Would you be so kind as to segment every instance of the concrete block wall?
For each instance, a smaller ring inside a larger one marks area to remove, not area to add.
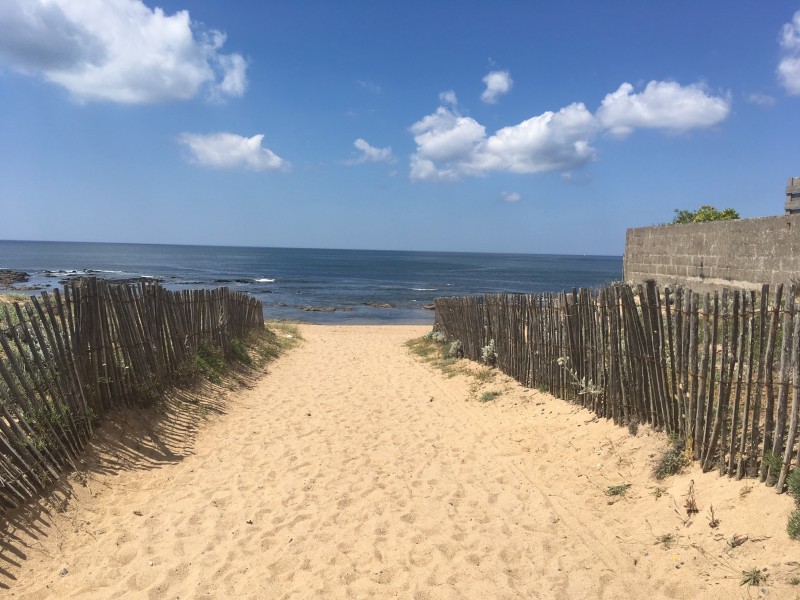
[[[647,279],[655,279],[659,285],[680,284],[701,292],[728,287],[759,290],[763,283],[787,283],[794,279],[800,280],[800,214],[782,216],[703,223],[661,226],[628,229],[623,266],[625,281],[639,283]]]

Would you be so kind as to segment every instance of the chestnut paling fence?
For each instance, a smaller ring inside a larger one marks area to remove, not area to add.
[[[450,340],[459,340],[465,357],[481,361],[483,349],[494,340],[497,367],[526,386],[546,390],[560,398],[571,400],[620,425],[646,423],[683,439],[693,459],[701,462],[703,470],[719,469],[720,474],[738,478],[756,477],[782,492],[788,472],[800,462],[797,432],[800,400],[800,309],[797,285],[762,286],[761,292],[725,289],[711,294],[699,294],[687,289],[660,289],[651,281],[642,286],[612,285],[597,290],[585,289],[542,295],[493,295],[436,299],[436,328]]]
[[[58,289],[31,298],[31,303],[0,304],[0,514],[37,495],[73,463],[91,435],[94,421],[116,407],[142,406],[159,397],[182,376],[201,347],[212,346],[228,358],[232,357],[232,341],[264,326],[262,303],[242,293],[232,293],[226,288],[172,292],[156,284],[121,285],[95,279],[85,279],[67,284],[62,294]]]

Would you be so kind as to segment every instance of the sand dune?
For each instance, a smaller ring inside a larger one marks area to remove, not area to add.
[[[8,532],[4,567],[15,579],[1,577],[11,598],[407,598],[411,599],[600,598],[779,598],[800,598],[800,587],[788,583],[800,574],[800,545],[788,541],[784,526],[794,503],[764,486],[691,471],[658,484],[649,475],[664,438],[643,427],[636,437],[570,404],[521,387],[501,375],[483,385],[463,373],[450,378],[411,355],[402,343],[427,328],[302,326],[304,343],[274,364],[254,386],[188,406],[181,419],[154,425],[139,443],[125,435],[125,422],[105,426],[84,475],[73,475],[55,495],[56,500],[15,517],[14,524],[25,528]],[[742,570],[768,568],[764,589],[740,585]],[[693,479],[700,512],[687,523],[683,497]],[[504,392],[493,402],[477,402],[479,392],[490,389]],[[624,496],[607,496],[608,485],[632,484]],[[712,504],[721,524],[711,529],[707,515]],[[728,544],[735,534],[749,539],[734,549]],[[199,426],[191,415],[208,414]]]

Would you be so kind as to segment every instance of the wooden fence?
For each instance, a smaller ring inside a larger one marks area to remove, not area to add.
[[[728,477],[756,477],[782,492],[788,472],[800,462],[797,434],[800,397],[800,308],[796,286],[763,286],[760,295],[752,291],[730,290],[701,295],[684,288],[659,290],[651,280],[643,286],[614,285],[597,290],[584,289],[545,295],[493,295],[436,299],[436,328],[450,340],[460,340],[465,357],[481,361],[482,349],[494,339],[497,367],[526,386],[546,390],[561,398],[572,400],[621,425],[648,423],[685,441],[689,454],[707,470],[715,468]]]
[[[163,394],[180,376],[203,345],[213,346],[228,358],[232,357],[232,339],[243,337],[250,329],[263,328],[262,303],[247,295],[223,289],[169,292],[157,284],[119,285],[96,279],[85,279],[65,285],[63,294],[57,289],[32,298],[29,304],[0,305],[0,513],[33,497],[71,465],[88,440],[94,422],[115,407],[144,405]]]

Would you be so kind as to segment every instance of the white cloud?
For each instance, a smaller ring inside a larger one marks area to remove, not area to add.
[[[502,191],[501,194],[501,199],[505,202],[512,203],[519,202],[522,198],[521,194],[517,192],[512,192]]]
[[[492,71],[483,78],[486,88],[481,96],[481,100],[487,103],[492,104],[497,103],[500,96],[509,92],[513,84],[509,71]]]
[[[418,148],[411,159],[411,178],[417,180],[452,180],[468,175],[481,175],[491,171],[503,171],[519,173],[532,173],[578,167],[593,159],[596,153],[589,143],[595,129],[594,118],[583,104],[573,104],[555,113],[547,112],[514,126],[504,128],[487,137],[484,127],[472,118],[462,116],[444,107],[439,107],[436,112],[423,118],[411,127]]]
[[[711,126],[724,120],[730,112],[730,100],[726,97],[711,96],[699,85],[681,86],[677,83],[652,81],[640,94],[633,94],[633,86],[625,83],[615,92],[605,97],[597,113],[590,112],[583,103],[573,103],[557,111],[548,111],[517,124],[500,129],[492,135],[488,135],[484,126],[472,118],[463,116],[453,107],[440,106],[435,112],[422,118],[409,128],[418,147],[410,159],[410,176],[412,180],[456,180],[466,176],[479,176],[490,172],[535,173],[553,171],[568,171],[581,167],[597,158],[592,141],[605,130],[620,136],[628,134],[635,128],[654,128],[683,131]]]
[[[504,170],[519,173],[533,173],[574,168],[582,166],[595,158],[595,150],[589,145],[596,128],[594,117],[582,103],[574,103],[556,112],[549,111],[525,121],[517,125],[501,129],[487,140],[484,156],[483,165],[493,170]]]
[[[791,22],[784,24],[780,38],[780,45],[782,49],[782,57],[779,63],[777,71],[780,82],[791,95],[800,95],[800,11],[796,11]]]
[[[177,140],[188,149],[189,153],[188,161],[201,166],[219,169],[244,169],[257,171],[276,170],[289,170],[291,165],[272,151],[262,146],[264,134],[258,134],[248,138],[232,133],[223,132],[211,134],[182,133]]]
[[[485,128],[472,118],[461,116],[447,108],[440,106],[436,112],[423,118],[410,127],[418,147],[411,159],[411,179],[429,179],[452,180],[466,174],[479,174],[480,170],[474,163],[480,147],[485,141]]]
[[[709,95],[701,84],[682,86],[676,82],[664,81],[650,81],[641,93],[633,93],[634,87],[629,83],[624,83],[614,92],[607,95],[603,100],[597,115],[602,125],[616,135],[625,136],[635,128],[654,128],[681,131],[712,126],[724,120],[730,112],[730,99],[725,97],[717,97]]]
[[[439,96],[440,102],[452,106],[456,106],[458,102],[456,94],[453,90],[448,90],[440,93]]]
[[[775,100],[772,96],[756,92],[750,94],[746,97],[746,101],[751,104],[754,104],[765,108],[769,108],[774,106]]]
[[[103,101],[133,104],[188,100],[205,91],[211,99],[218,100],[228,96],[242,96],[247,86],[245,58],[238,54],[224,54],[220,51],[227,37],[217,30],[204,30],[199,24],[192,22],[186,10],[167,16],[161,8],[150,9],[139,0],[1,0],[0,5],[0,24],[4,33],[0,37],[0,63],[27,74],[38,75],[65,88],[80,102]]]
[[[353,165],[362,164],[368,162],[386,162],[391,163],[395,161],[391,147],[381,148],[373,147],[363,139],[359,138],[354,143],[355,148],[361,152],[360,156],[352,160],[346,161],[346,164]]]

